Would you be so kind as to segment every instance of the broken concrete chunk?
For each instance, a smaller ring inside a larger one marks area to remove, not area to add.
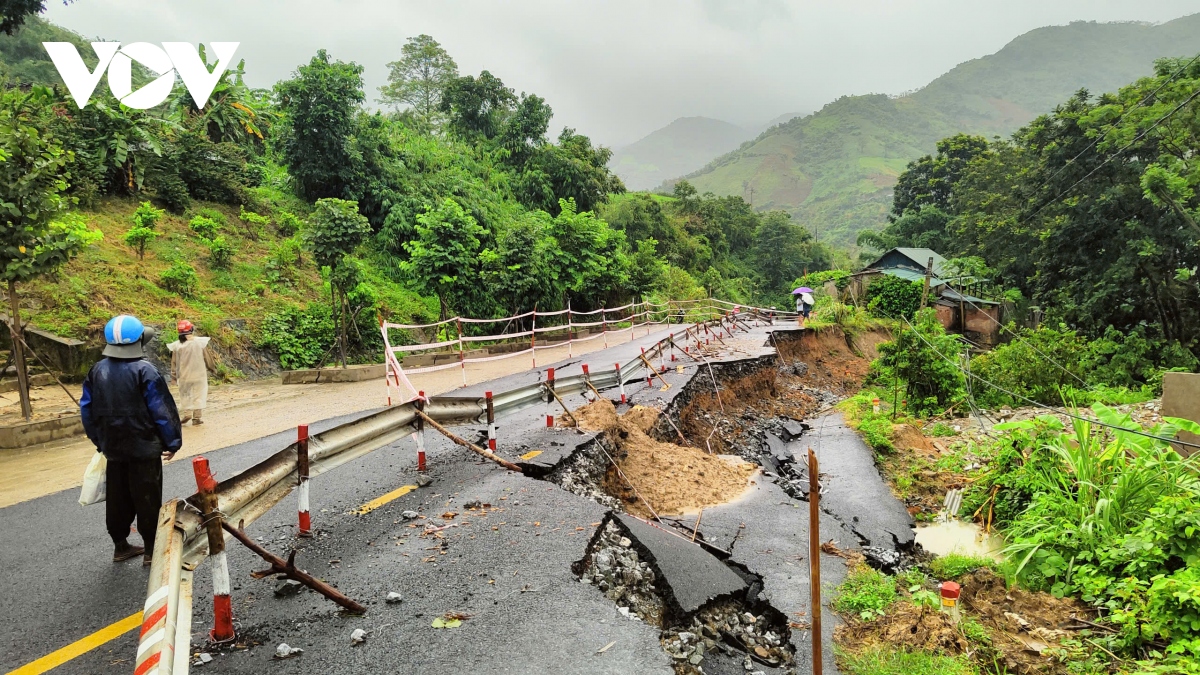
[[[209,663],[213,660],[212,656],[208,653],[200,653],[198,657],[200,663],[205,664]]]
[[[365,641],[366,637],[366,631],[360,628],[356,628],[351,634],[350,638],[353,645],[359,644]]]
[[[407,510],[402,512],[402,517],[407,520],[411,520],[419,518],[420,514],[415,511]]]
[[[387,603],[400,603],[403,598],[401,594],[396,592],[389,592],[385,599]]]
[[[799,439],[808,427],[808,426],[799,421],[790,419],[782,425],[783,433],[783,440],[786,442],[791,442]]]
[[[282,659],[291,657],[303,653],[304,649],[289,646],[287,643],[279,643],[275,652],[275,658]]]
[[[286,597],[295,595],[303,588],[303,584],[298,581],[291,579],[284,579],[277,584],[274,590],[275,597]]]
[[[426,487],[432,483],[432,479],[424,474],[417,474],[415,481],[419,487]]]

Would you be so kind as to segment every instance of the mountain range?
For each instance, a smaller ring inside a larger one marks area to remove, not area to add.
[[[634,143],[616,150],[609,164],[610,169],[620,177],[630,190],[647,190],[655,188],[665,181],[704,167],[713,158],[738,148],[742,143],[754,139],[771,127],[788,121],[805,113],[795,112],[781,115],[763,124],[747,127],[739,126],[725,121],[704,117],[685,117],[677,119]]]
[[[1200,13],[1160,24],[1075,22],[1064,26],[1043,27],[1021,35],[994,54],[962,63],[917,91],[901,96],[876,94],[841,97],[812,114],[776,125],[691,173],[681,174],[702,192],[744,196],[757,209],[783,209],[827,242],[851,246],[859,230],[881,227],[891,206],[892,187],[909,162],[934,151],[937,140],[961,131],[991,137],[1008,135],[1084,88],[1095,94],[1112,91],[1153,72],[1153,62],[1160,57],[1192,56],[1200,52]],[[676,179],[664,181],[658,189],[669,190]]]

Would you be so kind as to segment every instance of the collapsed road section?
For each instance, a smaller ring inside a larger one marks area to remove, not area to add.
[[[655,375],[646,366],[623,381],[559,391],[498,420],[496,459],[516,465],[522,473],[509,472],[461,444],[489,430],[467,414],[450,431],[457,441],[435,434],[426,438],[427,465],[419,471],[407,436],[377,439],[383,450],[345,459],[347,468],[336,473],[315,465],[313,539],[297,539],[294,523],[277,508],[246,529],[262,549],[297,549],[296,565],[366,608],[363,616],[338,612],[311,591],[291,586],[275,599],[244,579],[259,566],[238,547],[229,556],[238,639],[226,646],[193,640],[189,660],[223,672],[265,672],[281,642],[289,645],[288,672],[384,672],[399,663],[414,672],[500,672],[531,672],[807,672],[809,648],[808,519],[794,456],[812,446],[822,455],[822,490],[845,480],[873,503],[869,512],[838,512],[832,505],[821,517],[822,540],[832,540],[831,552],[871,545],[902,549],[911,538],[889,521],[906,517],[876,473],[839,458],[871,459],[871,453],[854,435],[836,436],[837,416],[821,416],[825,394],[808,378],[818,357],[800,354],[783,363],[772,345],[804,340],[807,334],[762,324],[724,333],[720,348],[651,354]],[[820,560],[826,584],[836,585],[844,574],[843,560],[828,552]],[[206,565],[195,570],[196,596],[208,586]],[[207,603],[197,603],[194,622],[212,622]],[[315,443],[314,462],[322,461],[330,436]],[[583,365],[578,361],[556,364],[560,372]],[[795,367],[806,357],[811,365],[800,375]],[[506,380],[483,385],[504,392]],[[525,374],[511,378],[513,384],[528,385]],[[467,388],[461,400],[485,393]]]

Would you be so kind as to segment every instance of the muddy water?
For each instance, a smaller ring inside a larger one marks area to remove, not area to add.
[[[916,542],[929,552],[940,556],[952,553],[990,558],[1002,561],[1001,551],[1004,545],[1003,539],[997,534],[985,534],[979,526],[973,523],[966,523],[959,520],[954,520],[944,523],[935,523],[916,527],[915,534]]]

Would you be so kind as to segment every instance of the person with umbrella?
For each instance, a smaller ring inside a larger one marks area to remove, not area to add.
[[[802,286],[793,291],[793,294],[796,298],[796,311],[798,315],[797,319],[799,327],[804,327],[806,321],[815,303],[814,299],[812,295],[813,291],[810,287]]]

